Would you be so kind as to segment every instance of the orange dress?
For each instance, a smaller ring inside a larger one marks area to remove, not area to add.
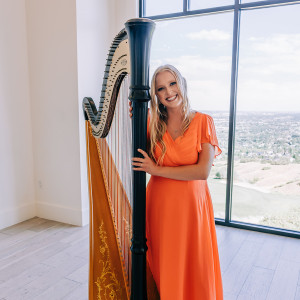
[[[148,262],[162,300],[219,300],[223,299],[222,283],[212,201],[206,180],[181,181],[156,176],[152,176],[147,186],[146,209],[146,233],[148,250],[147,255]],[[202,151],[201,143],[209,143],[215,146],[215,156],[219,155],[221,151],[218,145],[213,119],[208,115],[197,112],[183,136],[173,139],[167,130],[163,137],[167,150],[162,165],[169,166],[191,165],[197,163],[198,153]],[[160,156],[160,148],[156,147],[156,157]]]

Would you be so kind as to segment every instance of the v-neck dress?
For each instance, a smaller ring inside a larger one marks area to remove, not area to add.
[[[159,292],[161,300],[219,300],[223,299],[222,283],[212,201],[206,180],[181,181],[156,176],[152,176],[147,186],[146,207],[146,233],[148,250],[147,259]],[[215,148],[215,157],[221,153],[216,135],[213,119],[209,115],[197,112],[183,135],[174,140],[167,130],[163,137],[167,150],[161,165],[173,167],[196,164],[198,160],[198,155],[202,150],[201,144],[210,142]],[[155,158],[160,156],[160,147],[156,147]]]

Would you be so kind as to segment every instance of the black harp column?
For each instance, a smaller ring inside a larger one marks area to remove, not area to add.
[[[143,157],[137,150],[138,148],[146,150],[148,102],[150,100],[149,83],[149,70],[150,50],[152,35],[155,27],[155,23],[148,19],[141,18],[128,20],[124,25],[128,35],[131,64],[131,78],[129,99],[132,101],[133,112],[132,123],[132,131],[133,157]],[[142,300],[147,299],[146,274],[146,253],[147,249],[145,233],[146,201],[146,176],[145,172],[133,171],[133,202],[132,243],[131,247],[132,257],[131,299],[132,300]]]

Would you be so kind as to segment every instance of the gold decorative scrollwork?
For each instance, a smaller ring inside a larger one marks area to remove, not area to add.
[[[103,227],[103,219],[98,231],[100,239],[101,246],[99,247],[100,255],[99,263],[100,267],[100,275],[97,279],[95,283],[98,289],[97,300],[115,300],[122,299],[122,290],[120,282],[117,277],[112,266],[111,261],[109,249],[107,241],[107,234]]]

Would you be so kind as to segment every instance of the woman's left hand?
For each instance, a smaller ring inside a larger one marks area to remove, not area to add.
[[[132,165],[136,167],[133,167],[133,170],[138,171],[143,171],[151,175],[155,175],[159,167],[153,162],[146,152],[140,149],[138,149],[138,153],[139,152],[145,157],[143,158],[133,157],[132,160]]]

